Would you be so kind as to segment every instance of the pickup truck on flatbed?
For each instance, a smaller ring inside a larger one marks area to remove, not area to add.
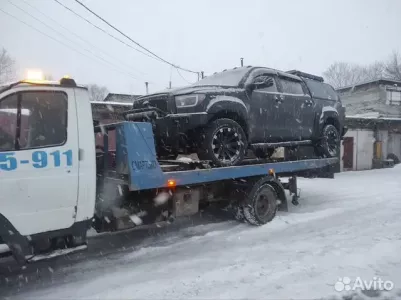
[[[127,113],[127,120],[152,122],[155,135],[157,155],[162,158],[175,157],[179,154],[197,153],[199,159],[210,160],[215,166],[229,166],[238,165],[244,160],[249,148],[258,158],[269,158],[278,147],[294,148],[307,145],[313,146],[317,155],[321,157],[337,157],[340,151],[340,141],[346,132],[345,123],[345,109],[335,90],[320,77],[298,71],[285,72],[263,67],[240,67],[214,74],[189,86],[143,96],[135,100],[131,111]]]

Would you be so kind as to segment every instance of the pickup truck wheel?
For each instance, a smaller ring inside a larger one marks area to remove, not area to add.
[[[325,125],[322,131],[322,137],[317,146],[316,147],[316,151],[319,156],[328,157],[337,157],[340,152],[340,135],[337,129],[334,125],[328,124],[329,125]]]
[[[243,160],[248,147],[247,138],[243,129],[238,123],[230,119],[223,118],[213,121],[205,128],[201,139],[200,148],[197,153],[200,160],[210,160],[214,164],[218,166],[233,166],[238,164]]]

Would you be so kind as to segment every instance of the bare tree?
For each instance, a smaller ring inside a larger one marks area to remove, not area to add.
[[[90,101],[103,101],[109,92],[107,88],[103,86],[101,86],[94,84],[90,84],[88,87],[90,99]]]
[[[378,61],[374,63],[367,66],[361,67],[361,77],[362,81],[368,81],[380,79],[384,77],[385,68],[385,64]]]
[[[393,52],[390,56],[385,65],[385,73],[386,77],[396,80],[401,80],[401,57],[397,52]]]
[[[0,84],[4,83],[9,82],[15,79],[16,72],[15,67],[15,61],[9,54],[5,48],[0,49]]]
[[[382,78],[385,70],[385,65],[380,62],[376,62],[372,64],[366,66],[362,66],[357,64],[352,64],[345,62],[336,62],[329,66],[329,67],[323,74],[327,81],[336,88],[351,86],[358,83],[365,81],[374,80]]]

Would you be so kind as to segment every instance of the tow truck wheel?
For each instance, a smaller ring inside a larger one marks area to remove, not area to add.
[[[256,183],[253,187],[248,195],[243,207],[244,218],[248,223],[252,225],[259,226],[263,225],[271,221],[275,217],[278,206],[277,205],[277,196],[275,191],[273,187],[267,182],[260,185]]]

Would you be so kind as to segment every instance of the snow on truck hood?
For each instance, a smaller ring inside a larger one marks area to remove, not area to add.
[[[163,94],[178,95],[183,95],[195,93],[216,93],[221,92],[223,91],[228,93],[241,91],[242,89],[236,87],[214,86],[185,86],[187,87],[183,87],[171,89],[167,89],[150,94],[139,97],[137,100],[145,99],[149,97],[152,97]]]

